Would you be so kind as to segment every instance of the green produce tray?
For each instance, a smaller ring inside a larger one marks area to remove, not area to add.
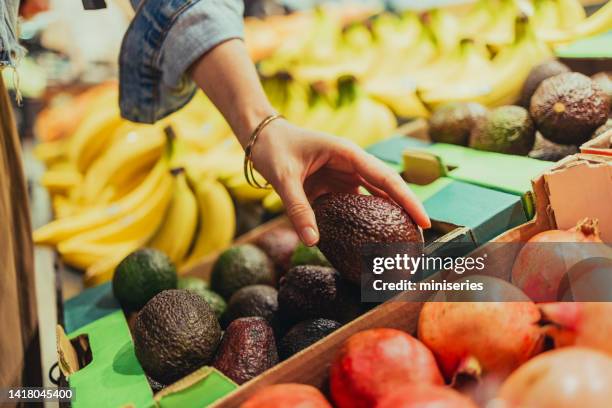
[[[431,143],[420,139],[406,136],[398,135],[372,145],[366,148],[366,151],[380,159],[388,163],[402,165],[402,153],[405,149],[412,148],[426,148],[431,145]]]
[[[119,408],[127,405],[146,408],[161,407],[166,408],[205,407],[236,389],[236,384],[212,367],[203,367],[188,376],[169,386],[154,396],[143,370],[135,356],[134,345],[124,313],[118,310],[80,328],[68,336],[72,339],[80,335],[87,335],[92,358],[89,363],[68,377],[69,386],[75,390],[75,397],[71,403],[74,408],[87,407]]]
[[[70,333],[86,325],[112,313],[122,310],[120,306],[113,295],[111,281],[103,284],[87,289],[66,301],[63,306],[64,318],[64,327],[66,332]]]
[[[579,59],[607,59],[612,58],[612,31],[607,32],[607,33],[579,40],[573,43],[563,46],[558,47],[555,51],[558,58]]]

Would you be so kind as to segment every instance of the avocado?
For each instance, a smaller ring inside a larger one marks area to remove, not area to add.
[[[612,72],[600,72],[590,77],[604,92],[608,97],[612,104]]]
[[[612,129],[612,119],[608,119],[606,123],[598,128],[597,128],[593,134],[592,138],[595,138],[601,135],[611,129]]]
[[[313,206],[320,234],[318,247],[335,268],[342,274],[343,278],[354,284],[359,285],[361,281],[362,264],[365,251],[374,244],[407,243],[423,243],[423,237],[418,227],[409,215],[400,207],[389,199],[374,196],[346,193],[328,193],[316,199]],[[419,249],[411,245],[409,249]]]
[[[544,80],[533,95],[530,108],[530,113],[538,129],[545,138],[559,144],[568,144],[579,145],[589,139],[595,130],[606,122],[610,108],[610,101],[608,97],[595,82],[585,75],[573,72],[561,74]]]
[[[177,289],[208,289],[209,287],[208,282],[200,278],[193,276],[184,276],[178,278],[178,282]]]
[[[217,319],[220,319],[224,312],[226,311],[227,305],[225,301],[222,296],[211,290],[206,288],[195,288],[191,289],[185,289],[195,293],[199,295],[204,300],[207,302],[214,312]]]
[[[170,384],[199,368],[210,363],[221,339],[221,329],[212,309],[199,295],[187,290],[172,289],[163,291],[151,299],[141,310],[136,317],[133,333],[135,353],[146,374],[155,380],[163,384]]]
[[[267,232],[258,238],[255,243],[257,246],[265,252],[274,264],[277,276],[280,276],[286,272],[291,266],[291,258],[300,240],[294,229],[289,227],[280,227]]]
[[[556,162],[568,156],[579,152],[579,147],[572,145],[562,145],[554,143],[546,139],[538,132],[536,134],[536,141],[533,150],[529,152],[528,157],[540,160]]]
[[[291,258],[291,266],[306,265],[332,266],[329,262],[325,257],[318,247],[315,246],[309,247],[300,242],[297,246]]]
[[[350,321],[361,313],[361,308],[358,288],[350,286],[344,282],[338,271],[330,267],[307,265],[301,265],[291,269],[280,280],[278,294],[279,313],[284,323],[289,324],[312,318],[326,318],[344,322]]]
[[[300,322],[294,326],[283,336],[278,345],[279,357],[283,360],[287,359],[302,350],[317,342],[331,333],[341,326],[339,322],[332,320],[319,318],[317,319],[312,319]]]
[[[488,151],[507,154],[522,155],[526,155],[532,150],[535,140],[535,128],[527,110],[518,106],[502,106],[489,111],[485,117],[477,121],[477,122],[471,133],[469,146],[478,150]]]
[[[236,236],[239,236],[253,229],[261,224],[264,219],[265,211],[261,203],[256,201],[254,202],[240,202],[234,199],[234,204],[236,216]]]
[[[258,317],[246,317],[234,320],[226,330],[212,365],[236,383],[241,384],[257,376],[278,363],[278,357],[273,330],[264,318]]]
[[[157,381],[149,376],[145,374],[145,375],[150,387],[154,394],[160,391],[167,386]]]
[[[225,313],[223,319],[226,325],[237,318],[246,317],[263,317],[272,327],[276,327],[276,314],[278,309],[277,290],[271,286],[263,285],[251,285],[242,288],[235,292],[230,299]]]
[[[272,262],[262,250],[255,246],[250,244],[245,244],[232,247],[224,251],[218,258],[213,266],[211,276],[211,288],[216,292],[222,295],[225,299],[229,299],[233,293],[245,286],[256,284],[264,284],[273,285],[275,280]]]
[[[477,103],[463,103],[456,102],[443,105],[435,110],[429,120],[429,134],[432,141],[440,143],[446,143],[467,146],[469,141],[469,135],[476,121],[486,115],[487,109],[483,106]]]
[[[528,76],[523,85],[522,92],[521,90],[520,105],[529,110],[531,98],[542,81],[546,79],[562,73],[571,72],[570,68],[557,60],[548,60],[532,68]]]
[[[175,289],[177,285],[177,275],[175,266],[169,258],[162,252],[148,247],[134,251],[122,260],[116,268],[113,277],[112,286],[114,296],[126,311],[135,311],[140,309],[154,296],[166,289]]]

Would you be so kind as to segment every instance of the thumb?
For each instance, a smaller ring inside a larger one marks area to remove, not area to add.
[[[301,184],[290,181],[279,187],[277,191],[284,204],[286,213],[293,225],[303,243],[308,246],[313,246],[319,241],[319,234],[314,213]]]

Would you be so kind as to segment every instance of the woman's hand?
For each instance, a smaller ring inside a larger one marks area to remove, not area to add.
[[[349,141],[298,127],[281,118],[270,123],[260,134],[253,148],[253,162],[256,169],[277,191],[284,203],[286,212],[303,242],[308,246],[318,243],[319,235],[314,213],[309,203],[321,195],[330,192],[347,192],[356,193],[361,186],[365,187],[370,193],[391,199],[403,207],[422,228],[430,228],[430,221],[422,205],[399,175],[376,158]]]

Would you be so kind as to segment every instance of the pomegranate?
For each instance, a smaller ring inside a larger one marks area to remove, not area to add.
[[[375,408],[477,408],[477,405],[467,397],[448,387],[425,384],[408,384],[398,388],[380,400]]]
[[[331,408],[330,404],[319,390],[312,386],[302,384],[288,383],[286,384],[278,384],[265,387],[261,389],[251,396],[247,401],[240,405],[240,408],[267,408],[271,407],[278,408],[293,408],[297,407],[304,408]]]
[[[553,323],[545,328],[548,335],[552,337],[557,347],[574,345],[592,348],[605,352],[612,356],[612,318],[612,303],[598,302],[591,302],[587,303],[549,303],[540,305],[543,316]]]
[[[499,404],[504,407],[539,408],[574,408],[578,407],[601,408],[610,408],[612,393],[612,358],[605,354],[591,349],[576,347],[570,347],[544,353],[534,358],[516,370],[503,384],[498,397],[506,404]]]
[[[434,354],[441,370],[447,380],[454,381],[458,373],[478,377],[484,372],[504,376],[541,351],[543,343],[543,333],[538,324],[540,313],[536,305],[528,301],[521,302],[431,302],[424,305],[420,314],[418,325],[418,337]]]
[[[601,242],[599,234],[598,223],[596,219],[586,218],[578,223],[576,227],[569,230],[552,230],[541,232],[530,239],[520,251],[512,269],[512,282],[522,290],[533,300],[537,302],[548,302],[557,300],[560,283],[568,270],[574,265],[584,259],[595,257],[612,258],[612,249]]]
[[[439,385],[443,384],[443,380],[432,354],[420,341],[406,333],[396,329],[378,328],[360,332],[352,336],[345,342],[332,364],[330,372],[330,390],[332,398],[338,408],[369,408],[375,405],[399,386],[414,382]]]

